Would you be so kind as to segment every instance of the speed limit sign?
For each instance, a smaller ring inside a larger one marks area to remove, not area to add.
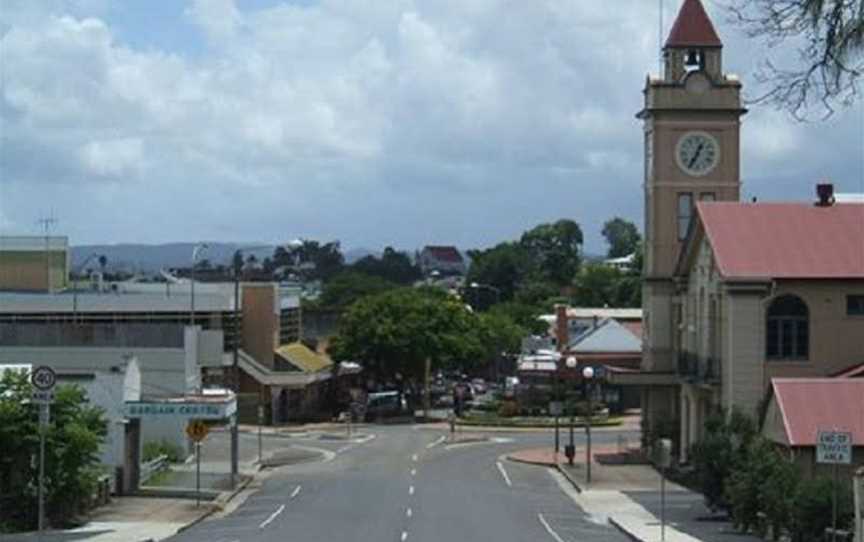
[[[42,391],[49,391],[56,385],[56,374],[53,369],[47,366],[39,366],[31,373],[31,382],[33,386]]]

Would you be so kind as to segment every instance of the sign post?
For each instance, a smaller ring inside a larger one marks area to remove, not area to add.
[[[190,439],[195,442],[196,452],[196,507],[200,507],[200,499],[201,495],[200,488],[200,472],[201,450],[201,442],[206,437],[209,432],[209,428],[202,420],[193,420],[187,425],[186,432]]]
[[[661,542],[665,542],[666,512],[666,488],[665,477],[667,469],[671,467],[672,461],[671,453],[672,451],[672,443],[671,439],[660,439],[659,444],[657,461],[660,467],[661,481]]]
[[[46,434],[50,420],[50,405],[54,400],[53,389],[56,383],[56,374],[49,366],[38,366],[31,374],[31,383],[35,389],[32,393],[31,400],[39,406],[39,462],[38,485],[38,531],[42,532],[45,527],[45,493],[44,482],[45,460],[45,444]]]
[[[838,499],[839,475],[839,464],[851,465],[852,459],[852,432],[819,430],[817,438],[817,463],[833,465],[834,483],[832,501],[832,542],[836,542],[837,534]]]

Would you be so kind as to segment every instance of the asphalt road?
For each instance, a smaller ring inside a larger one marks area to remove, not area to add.
[[[309,542],[355,541],[359,542],[406,541],[436,542],[469,541],[522,542],[526,540],[560,542],[588,540],[626,542],[626,538],[608,525],[596,523],[574,504],[548,469],[511,463],[500,457],[509,450],[552,444],[550,433],[492,434],[498,441],[447,446],[439,441],[443,433],[407,426],[370,426],[363,430],[377,437],[362,443],[338,446],[331,461],[276,468],[262,486],[230,514],[203,522],[169,539],[174,542],[296,541]],[[596,434],[598,441],[614,442],[618,434],[609,432]]]

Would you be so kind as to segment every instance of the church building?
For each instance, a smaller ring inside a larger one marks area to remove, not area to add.
[[[640,373],[614,376],[619,384],[643,385],[643,427],[649,437],[670,436],[678,443],[679,460],[687,461],[687,448],[701,438],[705,420],[712,413],[739,409],[756,417],[774,377],[827,376],[864,361],[864,203],[836,203],[831,184],[822,183],[816,202],[778,203],[741,202],[740,133],[742,116],[741,81],[723,71],[723,45],[700,0],[685,0],[664,46],[664,72],[660,78],[648,77],[644,91],[644,108],[636,115],[644,122],[645,184],[645,246],[643,296],[644,351]]]

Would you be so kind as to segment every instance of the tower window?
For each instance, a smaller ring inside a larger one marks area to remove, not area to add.
[[[864,316],[864,295],[847,295],[847,315],[853,316]]]
[[[796,359],[807,360],[809,352],[809,312],[807,306],[799,297],[792,295],[785,295],[775,299],[768,308],[766,323],[766,357],[770,360]]]
[[[682,241],[686,238],[692,216],[693,206],[693,197],[692,193],[681,193],[678,195],[677,214],[678,240]]]

